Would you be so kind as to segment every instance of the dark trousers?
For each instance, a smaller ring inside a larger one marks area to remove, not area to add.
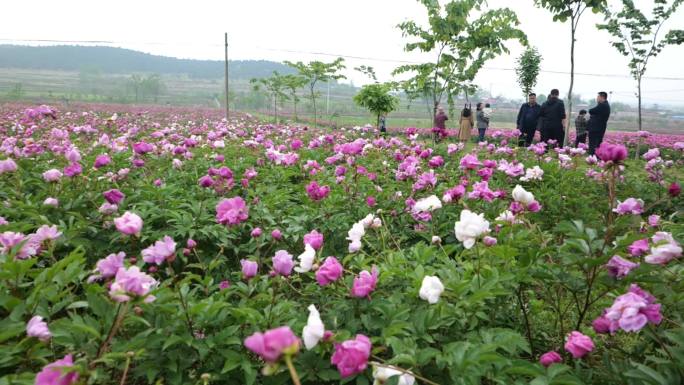
[[[478,140],[479,142],[483,142],[485,137],[486,129],[487,128],[478,128]]]
[[[536,130],[535,126],[531,128],[523,128],[519,137],[519,143],[518,141],[519,146],[529,147],[531,144],[533,140],[535,135]]]
[[[541,141],[545,143],[550,140],[554,140],[557,142],[556,146],[563,147],[564,143],[564,137],[565,133],[563,128],[544,128],[540,131],[541,137]]]
[[[584,133],[577,135],[575,141],[575,147],[577,148],[580,142],[581,143],[586,143],[588,134],[586,133],[588,132],[584,132]]]
[[[589,143],[589,154],[594,156],[596,148],[598,148],[601,144],[603,140],[605,132],[605,130],[599,130],[595,131],[590,131],[588,135]]]

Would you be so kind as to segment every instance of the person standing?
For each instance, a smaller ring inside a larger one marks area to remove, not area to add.
[[[553,89],[547,99],[540,108],[539,119],[538,123],[542,142],[546,143],[550,140],[554,140],[556,145],[563,147],[564,143],[565,126],[567,118],[563,101],[559,99],[559,89]]]
[[[384,114],[380,116],[380,132],[383,137],[386,133],[386,114],[385,116]]]
[[[600,91],[596,97],[597,105],[589,110],[590,118],[588,124],[589,152],[590,155],[594,155],[596,148],[598,148],[602,142],[607,128],[607,122],[610,116],[611,111],[606,92]]]
[[[587,137],[587,122],[586,117],[587,111],[583,109],[579,111],[579,113],[575,120],[576,137],[575,142],[576,149],[580,143],[586,143]]]
[[[521,133],[519,139],[519,146],[529,147],[531,144],[535,135],[536,129],[538,122],[541,106],[536,101],[536,94],[531,92],[528,96],[528,102],[521,105],[517,118],[517,122],[516,124],[517,128]]]
[[[483,110],[484,108],[483,103],[477,103],[476,110],[477,110],[476,114],[478,134],[478,141],[483,143],[486,131],[489,125],[489,119]]]
[[[459,128],[459,133],[458,137],[459,141],[466,143],[470,140],[471,135],[474,124],[473,114],[470,107],[464,107],[461,113],[460,123]]]
[[[446,136],[446,121],[449,119],[443,108],[440,105],[437,110],[437,113],[434,118],[434,124],[433,133],[435,136],[435,140],[438,140]]]

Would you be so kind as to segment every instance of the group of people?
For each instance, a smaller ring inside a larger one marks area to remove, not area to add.
[[[559,97],[559,89],[552,89],[544,104],[538,105],[535,92],[528,95],[528,101],[521,106],[517,116],[516,127],[521,133],[519,137],[519,145],[527,147],[531,145],[537,131],[539,130],[541,141],[550,145],[563,147],[565,143],[565,130],[567,119],[564,102]],[[576,137],[575,142],[575,148],[581,143],[586,143],[588,138],[588,152],[593,155],[596,148],[602,143],[611,111],[606,92],[599,92],[596,99],[597,105],[589,110],[580,110],[575,120]],[[489,104],[478,103],[474,112],[470,106],[466,106],[461,112],[458,137],[459,141],[466,142],[470,140],[472,129],[476,127],[478,131],[478,141],[483,141],[490,122],[491,109]],[[443,108],[439,107],[434,119],[434,129],[445,131],[448,117]]]
[[[528,102],[523,104],[520,108],[517,118],[516,126],[521,133],[519,139],[519,146],[529,146],[533,141],[536,131],[540,132],[541,142],[552,143],[561,147],[564,145],[566,121],[567,118],[564,103],[559,97],[558,89],[553,89],[545,102],[540,106],[536,100],[536,94],[532,93],[528,94]],[[580,143],[586,143],[588,138],[588,152],[593,155],[596,149],[602,143],[611,111],[606,92],[599,92],[596,99],[597,105],[588,110],[580,110],[575,120],[576,137],[574,147],[578,147]],[[589,119],[586,118],[589,113]]]

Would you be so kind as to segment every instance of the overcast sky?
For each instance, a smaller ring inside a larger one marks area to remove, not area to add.
[[[119,0],[110,2],[87,0],[56,1],[52,0],[6,1],[2,8],[5,17],[0,25],[0,39],[100,40],[117,42],[111,45],[134,49],[155,54],[198,59],[223,59],[223,32],[229,32],[230,55],[232,59],[304,60],[333,60],[334,56],[311,54],[317,53],[363,57],[368,59],[347,59],[347,75],[357,86],[365,81],[364,77],[351,69],[362,64],[374,66],[381,80],[389,80],[391,70],[405,61],[419,61],[432,56],[408,54],[403,51],[405,40],[395,25],[410,18],[423,22],[426,18],[424,7],[415,0],[230,0],[220,1],[198,0],[191,1],[177,0]],[[598,90],[613,91],[612,99],[628,102],[634,102],[634,82],[629,76],[627,61],[608,44],[608,34],[596,30],[594,25],[602,19],[588,11],[581,20],[576,51],[576,73],[596,74],[600,76],[577,75],[574,89],[586,98],[593,97]],[[530,43],[539,49],[543,57],[542,71],[569,71],[570,24],[554,23],[549,12],[534,7],[533,0],[488,0],[488,8],[510,7],[516,12],[521,22],[520,28],[527,33]],[[669,47],[649,65],[643,89],[645,101],[650,104],[684,104],[684,80],[660,79],[655,78],[684,78],[684,46]],[[522,49],[518,43],[510,43],[511,54],[492,60],[476,79],[478,85],[496,95],[517,97],[520,93],[516,84],[514,72],[510,71]],[[540,75],[537,90],[544,93],[555,87],[566,93],[569,85],[569,75],[545,72]],[[684,29],[684,6],[666,23],[666,31],[673,28]],[[646,10],[651,10],[653,0],[635,0],[636,4]],[[608,0],[615,5],[620,1]]]

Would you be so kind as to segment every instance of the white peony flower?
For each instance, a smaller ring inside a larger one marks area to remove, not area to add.
[[[444,287],[439,278],[435,276],[425,276],[422,283],[419,293],[420,298],[427,301],[431,304],[436,304],[439,300],[440,296],[444,290]]]
[[[443,207],[439,199],[436,195],[431,195],[431,196],[418,200],[413,207],[413,212],[430,212]]]
[[[411,375],[395,369],[390,367],[382,367],[374,366],[373,371],[374,385],[381,385],[386,383],[391,377],[400,376],[399,381],[396,383],[399,385],[413,385],[415,382],[415,378]]]
[[[315,306],[313,304],[308,307],[309,313],[307,324],[303,329],[302,334],[305,347],[309,350],[314,348],[323,337],[325,330],[324,325],[320,317],[320,315]]]
[[[356,222],[349,231],[347,240],[354,241],[360,241],[360,240],[365,234],[365,226],[360,222]]]
[[[521,177],[520,180],[523,181],[537,180],[541,180],[543,179],[544,171],[538,166],[534,166],[534,167],[526,169],[526,173],[525,176]]]
[[[436,236],[432,236],[431,243],[434,244],[441,244],[442,240],[440,237],[435,235]]]
[[[534,201],[535,199],[533,194],[525,190],[522,186],[518,185],[516,185],[512,192],[512,196],[515,201],[522,203],[525,205],[528,205]]]
[[[455,223],[454,231],[457,239],[462,242],[465,248],[469,249],[473,247],[477,238],[489,232],[489,222],[484,219],[484,214],[476,214],[468,210],[462,210],[460,216],[460,220]]]
[[[305,245],[305,250],[302,254],[298,256],[300,266],[294,268],[295,271],[300,273],[307,272],[311,271],[316,254],[316,251],[308,244]]]
[[[372,222],[371,227],[372,228],[376,229],[381,227],[382,225],[382,220],[379,218],[374,218]]]
[[[373,214],[369,214],[360,222],[362,223],[364,228],[367,228],[371,226],[372,225],[375,218]]]

